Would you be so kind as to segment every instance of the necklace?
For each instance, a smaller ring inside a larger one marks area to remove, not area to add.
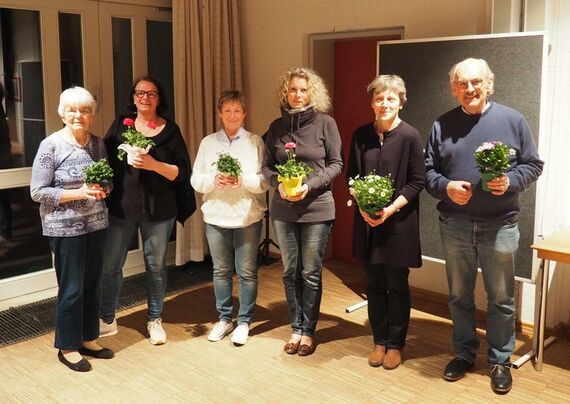
[[[145,137],[149,137],[149,136],[152,132],[154,130],[158,127],[155,120],[149,120],[145,122],[144,123],[142,118],[137,117],[135,121],[139,123],[139,126],[148,128],[145,130],[141,130],[141,131]]]
[[[83,140],[81,143],[79,140],[73,133],[74,132],[68,132],[67,136],[63,136],[63,137],[66,141],[67,142],[75,146],[82,148],[86,147],[89,144],[90,140],[90,136],[91,136],[89,132],[85,132],[85,135]]]

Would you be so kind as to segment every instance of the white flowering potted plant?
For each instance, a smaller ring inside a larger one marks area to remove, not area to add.
[[[238,177],[242,174],[242,169],[239,160],[233,157],[228,153],[219,153],[217,160],[212,163],[212,166],[215,166],[218,172],[222,175],[228,177]]]
[[[474,155],[477,166],[481,174],[482,184],[482,189],[488,192],[492,191],[488,187],[488,182],[494,178],[501,176],[509,170],[510,166],[509,157],[515,155],[516,151],[499,141],[495,141],[491,142],[484,142],[475,151]]]
[[[283,184],[283,188],[287,196],[295,196],[299,194],[303,183],[303,179],[306,178],[307,174],[314,170],[306,163],[301,161],[297,161],[295,153],[296,143],[292,142],[285,143],[285,150],[287,155],[287,159],[285,163],[280,165],[274,165],[279,174],[277,179]]]
[[[154,141],[144,136],[140,131],[136,130],[134,120],[130,118],[125,118],[122,123],[128,127],[122,134],[125,142],[118,146],[119,151],[117,156],[119,160],[124,160],[124,157],[127,156],[127,163],[132,166],[133,160],[140,154],[147,154],[151,147],[155,145]],[[155,129],[157,125],[153,122],[149,122],[148,125],[150,129]]]
[[[349,191],[361,210],[367,213],[371,218],[376,219],[378,218],[377,212],[381,210],[391,203],[394,192],[394,187],[392,179],[388,176],[383,176],[377,175],[374,171],[362,177],[358,175],[349,179]],[[348,207],[352,205],[352,199],[347,202]]]

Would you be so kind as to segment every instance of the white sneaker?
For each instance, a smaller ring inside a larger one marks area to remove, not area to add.
[[[166,337],[166,333],[161,324],[162,320],[160,318],[147,322],[147,329],[150,336],[150,340],[151,344],[156,345],[160,345],[165,343],[167,338]]]
[[[246,344],[249,332],[249,326],[247,323],[243,323],[238,325],[238,326],[234,331],[232,335],[231,342],[237,345],[242,345]]]
[[[105,337],[115,335],[118,333],[118,328],[116,319],[114,319],[112,323],[107,323],[101,319],[99,319],[99,325],[100,329],[99,333],[99,337]]]
[[[219,341],[225,337],[228,333],[232,331],[233,327],[232,323],[222,320],[215,324],[215,325],[211,331],[208,336],[208,340],[214,342]]]

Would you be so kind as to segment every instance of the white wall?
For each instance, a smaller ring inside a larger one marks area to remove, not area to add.
[[[275,94],[278,76],[289,68],[308,64],[308,34],[315,33],[347,31],[405,26],[405,39],[490,33],[491,23],[491,0],[437,0],[404,0],[398,1],[372,0],[245,0],[240,2],[240,9],[242,44],[242,60],[245,86],[244,90],[249,103],[247,124],[249,130],[262,134],[279,113]]]
[[[513,16],[511,0],[502,2],[462,0],[402,0],[397,2],[381,0],[245,0],[240,3],[245,94],[248,99],[248,129],[261,134],[266,130],[270,122],[279,115],[275,93],[278,76],[289,67],[308,64],[308,34],[316,33],[374,29],[404,26],[406,39],[493,33],[492,20],[494,6],[501,13]],[[561,65],[568,62],[568,49],[570,42],[563,44],[559,37],[569,37],[569,2],[562,0],[544,0],[546,6],[528,11],[533,13],[527,20],[527,29],[540,29],[544,26],[553,31],[551,37],[566,48],[556,50],[556,60],[550,55],[548,73],[550,77],[557,71],[559,85],[564,80],[565,87],[553,85],[552,76],[548,83],[547,110],[545,116],[545,130],[541,137],[540,153],[547,162],[546,172],[539,186],[539,193],[548,188],[551,193],[547,199],[537,201],[540,229],[546,236],[559,227],[570,226],[570,182],[561,176],[563,158],[569,154],[570,136],[563,137],[562,128],[570,128],[570,123],[561,126],[563,118],[568,122],[568,113],[565,118],[561,112],[570,110],[568,98],[559,96],[569,91],[568,74],[562,75]],[[551,287],[547,324],[551,326],[569,322],[570,295],[561,292],[570,285],[570,271],[555,271],[553,278],[556,284]],[[448,294],[444,266],[440,263],[427,261],[422,269],[413,271],[410,280],[412,286],[440,293]],[[532,322],[534,302],[534,285],[520,285],[519,307],[522,321]],[[486,302],[481,279],[478,280],[477,299],[478,308],[485,310]],[[517,27],[518,23],[501,21],[502,26]],[[570,68],[565,64],[567,73]]]

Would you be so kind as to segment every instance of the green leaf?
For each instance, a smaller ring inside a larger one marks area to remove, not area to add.
[[[84,168],[83,172],[83,176],[85,183],[92,184],[98,184],[103,187],[107,187],[111,184],[113,176],[113,170],[109,165],[106,159],[102,159]]]

